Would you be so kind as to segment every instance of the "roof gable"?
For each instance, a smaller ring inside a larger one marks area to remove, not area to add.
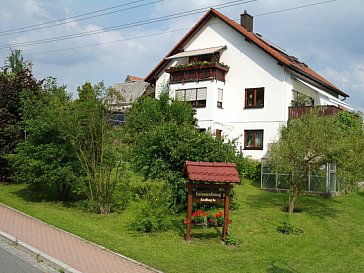
[[[278,61],[278,64],[282,65],[292,71],[300,74],[306,77],[324,87],[329,89],[342,96],[347,97],[350,96],[340,90],[326,79],[314,71],[305,64],[300,62],[296,58],[285,53],[263,40],[262,38],[252,32],[250,32],[239,24],[214,9],[210,9],[195,25],[176,45],[149,74],[144,80],[148,82],[153,82],[155,77],[163,68],[168,62],[167,58],[180,52],[181,50],[187,43],[209,20],[212,16],[217,17],[239,33],[244,36],[246,40],[252,42],[266,53]]]

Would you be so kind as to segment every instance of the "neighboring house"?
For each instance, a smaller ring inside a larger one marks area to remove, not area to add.
[[[143,96],[147,96],[154,95],[154,91],[149,83],[145,82],[142,78],[137,77],[128,75],[125,82],[115,84],[111,87],[116,91],[116,94],[108,103],[113,113],[111,117],[111,122],[115,124],[119,124],[125,122],[125,113],[127,109],[131,107],[132,103],[134,103],[139,97]]]
[[[163,91],[169,90],[170,96],[178,100],[188,101],[196,108],[198,123],[201,130],[209,129],[218,137],[237,140],[238,147],[245,155],[257,159],[264,157],[271,143],[277,140],[279,128],[291,118],[299,117],[314,105],[324,105],[319,110],[325,114],[336,113],[342,109],[353,110],[350,106],[342,101],[349,96],[294,57],[289,55],[283,50],[275,46],[253,31],[253,17],[246,13],[241,15],[241,25],[235,22],[212,8],[198,22],[150,73],[144,80],[155,86],[155,95],[157,99]]]

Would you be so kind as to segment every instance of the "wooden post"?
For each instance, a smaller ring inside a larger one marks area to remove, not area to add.
[[[186,241],[191,241],[191,231],[192,213],[192,207],[193,191],[191,186],[189,187],[188,188],[188,204],[187,221],[186,239]]]
[[[186,241],[191,241],[192,216],[192,207],[193,203],[203,203],[207,201],[198,200],[201,198],[199,197],[197,198],[193,196],[193,189],[208,188],[218,189],[221,188],[225,189],[225,196],[223,200],[219,199],[215,200],[215,204],[224,204],[224,223],[222,231],[222,240],[225,240],[228,230],[228,225],[232,223],[229,217],[230,193],[232,185],[208,184],[198,184],[188,183],[184,186],[188,189],[188,199],[187,218],[184,219],[184,224],[186,224]]]
[[[226,238],[228,230],[229,218],[229,212],[230,194],[230,189],[231,188],[227,187],[225,189],[225,195],[224,212],[224,224],[222,234],[222,240],[223,242]]]

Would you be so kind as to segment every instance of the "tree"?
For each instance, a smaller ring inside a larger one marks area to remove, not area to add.
[[[13,167],[17,180],[24,183],[28,184],[31,189],[38,190],[51,187],[55,187],[61,199],[65,200],[69,199],[71,191],[75,189],[80,172],[80,165],[68,134],[64,133],[65,123],[68,122],[66,118],[67,110],[71,104],[71,97],[66,91],[64,86],[58,87],[56,80],[52,78],[48,78],[45,82],[42,89],[36,98],[28,98],[23,101],[23,123],[27,133],[27,138],[18,144],[13,154],[7,156]]]
[[[159,100],[149,97],[143,97],[138,102],[134,103],[131,109],[127,113],[127,121],[122,131],[124,135],[123,137],[125,142],[133,143],[138,139],[140,135],[161,124],[172,122],[182,126],[190,126],[194,127],[197,125],[197,121],[195,117],[195,110],[184,102],[171,100],[166,92],[161,96]]]
[[[79,95],[79,99],[75,101],[71,110],[68,116],[69,120],[68,128],[64,131],[69,133],[72,140],[72,144],[75,150],[80,163],[81,168],[85,175],[82,180],[81,189],[87,196],[90,201],[95,205],[101,214],[108,214],[111,210],[111,204],[116,185],[120,177],[120,160],[115,145],[113,145],[112,129],[107,117],[108,112],[106,106],[103,101],[102,97],[107,90],[102,82],[94,86],[86,82],[83,86],[78,88]]]
[[[42,81],[38,81],[32,77],[30,73],[24,69],[24,64],[19,51],[12,51],[8,59],[10,63],[11,71],[8,71],[8,68],[4,67],[0,73],[0,148],[0,178],[5,179],[9,179],[10,174],[7,161],[4,157],[5,155],[13,152],[17,144],[25,139],[25,132],[23,124],[24,117],[22,110],[22,103],[26,98],[37,96],[41,87]]]
[[[26,69],[26,64],[20,50],[12,50],[11,48],[11,51],[7,59],[5,67],[11,69],[11,73],[12,72],[16,74],[24,72]]]
[[[290,186],[289,190],[290,194],[288,212],[292,213],[294,209],[297,198],[310,172],[317,171],[323,164],[330,163],[336,163],[339,171],[343,174],[350,173],[350,180],[357,178],[357,174],[351,173],[354,163],[361,165],[363,160],[359,157],[357,147],[363,147],[363,137],[362,129],[358,127],[358,123],[346,125],[342,121],[339,116],[329,116],[324,117],[315,112],[313,112],[303,117],[290,121],[287,126],[281,128],[279,141],[272,146],[270,155],[273,166],[278,172],[289,174],[291,178],[289,182]]]
[[[172,203],[178,208],[186,206],[186,192],[184,186],[185,181],[182,177],[182,172],[184,164],[186,160],[197,161],[203,161],[234,162],[236,157],[236,151],[233,143],[224,143],[223,140],[217,139],[208,132],[204,133],[199,132],[196,126],[196,120],[194,117],[194,109],[188,104],[184,102],[172,101],[167,96],[162,96],[161,100],[146,98],[134,104],[132,109],[127,114],[127,118],[126,127],[121,131],[134,138],[131,139],[132,149],[130,160],[136,171],[140,172],[147,178],[157,178],[165,180],[170,187],[172,194]]]

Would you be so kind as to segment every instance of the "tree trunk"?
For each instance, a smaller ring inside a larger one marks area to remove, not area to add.
[[[298,189],[294,188],[292,189],[291,189],[289,201],[288,213],[292,213],[294,212],[295,204],[295,203],[297,199],[298,193]]]
[[[100,210],[100,214],[110,214],[111,208],[111,207],[110,203],[101,203],[99,209]]]

